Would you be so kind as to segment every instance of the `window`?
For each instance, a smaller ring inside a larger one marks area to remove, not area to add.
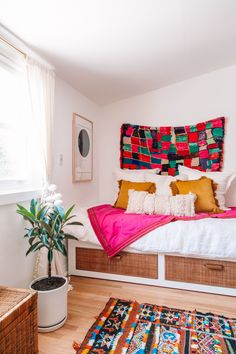
[[[37,166],[37,160],[39,157],[39,148],[36,143],[34,126],[31,115],[30,104],[27,85],[27,79],[24,58],[14,52],[0,43],[0,193],[2,194],[7,192],[39,189],[41,185],[41,179],[40,172]]]

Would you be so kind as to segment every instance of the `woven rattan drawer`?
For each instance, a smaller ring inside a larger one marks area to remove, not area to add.
[[[200,284],[233,288],[236,287],[236,262],[220,261],[191,258],[171,256],[165,256],[165,274],[166,280],[195,283]]]
[[[32,293],[26,290],[6,288],[0,287],[0,353],[9,354],[34,354],[38,353],[37,308],[37,293]]]
[[[106,273],[125,275],[139,277],[152,278],[157,279],[158,275],[157,269],[158,265],[157,255],[152,255],[133,253],[121,252],[117,255],[111,258],[108,258],[104,251],[96,249],[82,248],[76,247],[76,269],[83,270]]]

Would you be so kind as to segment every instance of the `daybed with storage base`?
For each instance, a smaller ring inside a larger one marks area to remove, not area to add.
[[[171,196],[170,183],[181,176],[184,183],[201,181],[203,177],[212,178],[217,184],[217,196],[221,210],[219,214],[207,213],[204,218],[195,218],[186,220],[177,218],[168,223],[147,231],[142,237],[133,239],[132,243],[127,243],[121,252],[110,258],[105,254],[106,245],[110,246],[109,240],[103,241],[99,227],[94,232],[94,224],[90,212],[83,208],[78,209],[78,219],[85,225],[75,230],[70,230],[80,241],[69,241],[69,271],[71,275],[108,279],[129,282],[219,294],[236,296],[236,208],[228,208],[229,204],[225,204],[225,196],[236,174],[220,172],[200,172],[184,166],[179,166],[181,175],[174,177],[157,175],[151,172],[145,172],[144,177],[141,172],[136,172],[124,170],[116,170],[116,181],[156,182],[156,191]],[[101,219],[105,230],[114,228],[116,232],[111,237],[112,243],[117,236],[118,231],[123,228],[128,232],[129,224],[123,222],[123,217],[131,212],[127,209],[121,219],[120,229],[117,226],[117,212],[110,211],[111,215],[110,224],[106,222],[108,214],[103,214]],[[145,216],[141,215],[137,221],[141,223]],[[207,196],[203,193],[202,198],[207,200]],[[221,215],[223,209],[225,215]]]

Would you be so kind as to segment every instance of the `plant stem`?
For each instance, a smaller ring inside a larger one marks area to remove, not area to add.
[[[50,282],[51,279],[51,262],[49,262],[48,265],[48,278]]]

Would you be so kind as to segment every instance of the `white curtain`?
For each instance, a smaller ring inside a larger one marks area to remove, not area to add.
[[[52,176],[52,131],[54,111],[54,102],[55,80],[55,72],[43,66],[31,58],[27,58],[27,77],[29,92],[32,114],[37,132],[37,135],[41,149],[41,153],[42,159],[44,176],[43,177],[44,183],[49,182]]]
[[[41,161],[43,176],[43,183],[52,183],[52,168],[53,164],[52,147],[53,146],[52,137],[54,114],[54,103],[55,81],[55,75],[54,71],[47,68],[31,58],[27,58],[26,71],[27,69],[27,78],[31,108],[32,117],[34,121],[34,125],[36,130],[35,138],[38,139],[38,143],[41,151]],[[47,250],[42,248],[37,254],[34,275],[35,278],[41,276],[47,275],[48,267]],[[52,266],[52,274],[66,275],[66,263],[62,256],[59,252],[55,251]]]
[[[46,276],[48,273],[48,266],[47,249],[45,248],[41,248],[38,252],[36,257],[35,268],[33,273],[33,277],[34,279],[42,276]],[[66,259],[62,254],[57,251],[54,251],[54,255],[52,263],[52,274],[54,275],[58,275],[67,276],[67,272]]]

